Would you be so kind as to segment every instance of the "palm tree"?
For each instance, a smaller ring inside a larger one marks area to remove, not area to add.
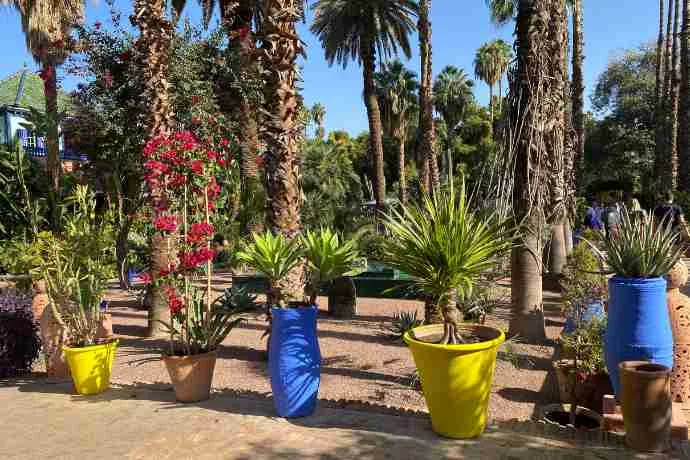
[[[413,19],[418,7],[414,0],[317,0],[314,6],[315,15],[311,30],[319,39],[325,51],[325,56],[331,66],[335,61],[344,67],[352,60],[357,60],[363,67],[364,95],[369,124],[370,138],[370,152],[374,167],[375,199],[379,210],[385,207],[385,182],[381,114],[375,84],[376,59],[387,59],[399,49],[409,58],[411,54],[409,36],[414,29]]]
[[[375,75],[377,89],[381,110],[383,128],[387,135],[395,139],[398,144],[399,190],[399,198],[401,203],[407,203],[407,192],[405,170],[406,161],[405,148],[410,117],[418,108],[417,103],[417,92],[419,85],[416,74],[406,68],[398,59],[383,65],[382,70]]]
[[[326,114],[326,108],[320,103],[315,103],[311,109],[311,116],[314,122],[317,126],[316,134],[316,138],[322,141],[325,135],[325,130],[323,125]]]
[[[303,18],[303,0],[266,0],[262,13],[262,46],[265,75],[264,93],[265,135],[267,145],[266,166],[268,194],[270,198],[269,219],[273,233],[281,235],[291,241],[301,234],[301,200],[299,147],[303,130],[298,115],[299,107],[297,89],[299,74],[297,62],[298,57],[304,54],[303,46],[296,29],[296,23]],[[304,294],[304,265],[299,263],[281,283],[280,289],[294,299],[302,299]]]
[[[140,36],[137,42],[137,49],[144,58],[142,71],[145,83],[145,92],[143,100],[147,102],[148,110],[146,124],[146,136],[150,139],[159,135],[170,133],[174,128],[174,116],[170,94],[170,84],[167,78],[169,74],[171,44],[173,27],[166,14],[166,0],[135,0],[134,7],[133,21],[140,31]],[[162,289],[154,284],[151,291],[151,303],[148,314],[148,323],[147,336],[152,337],[163,336],[167,334],[164,323],[169,321],[169,311],[165,294]],[[152,266],[152,275],[155,279],[158,273],[168,268],[175,256],[174,237],[164,237],[158,234],[151,240]]]
[[[659,177],[662,155],[663,157],[664,132],[663,128],[664,122],[664,104],[665,100],[664,96],[665,68],[665,47],[666,45],[664,31],[664,26],[665,22],[664,15],[665,0],[659,0],[659,29],[657,45],[656,68],[656,96],[655,119],[655,164],[654,169],[656,177]]]
[[[41,65],[41,77],[44,83],[45,108],[48,124],[46,136],[47,152],[47,169],[50,180],[52,194],[55,199],[59,191],[61,170],[59,154],[59,116],[57,82],[57,67],[63,63],[67,56],[66,43],[73,27],[83,21],[84,11],[84,5],[82,0],[51,1],[47,0],[0,0],[3,5],[13,5],[20,14],[27,47],[36,61]]]
[[[420,139],[417,146],[419,158],[423,158],[422,187],[423,191],[437,191],[440,186],[440,178],[435,150],[436,138],[433,114],[432,67],[431,25],[429,14],[432,0],[420,0],[418,25],[421,68],[421,81],[419,93],[419,102],[420,110],[419,123]]]
[[[690,190],[690,77],[690,0],[683,0],[683,16],[681,38],[681,55],[680,59],[681,77],[679,92],[678,135],[679,179],[679,184],[681,189],[685,191]]]
[[[585,134],[584,101],[584,84],[583,73],[584,51],[583,15],[582,6],[582,0],[572,0],[573,47],[572,56],[572,123],[575,135],[575,159],[572,173],[578,178],[582,173],[582,164],[584,160]]]
[[[535,0],[518,3],[515,34],[517,59],[515,71],[511,76],[509,102],[509,129],[513,130],[512,136],[506,136],[511,144],[507,149],[513,155],[507,155],[505,169],[512,172],[514,182],[512,194],[513,210],[516,221],[522,224],[522,242],[513,249],[511,260],[511,279],[512,315],[510,323],[510,333],[532,341],[545,340],[542,289],[542,234],[546,218],[545,212],[557,206],[558,193],[553,186],[552,171],[563,158],[564,137],[563,128],[565,99],[564,50],[562,43],[565,36],[564,0]],[[548,23],[551,27],[541,27]]]
[[[506,72],[512,58],[512,51],[509,45],[503,40],[498,39],[491,42],[486,43],[479,48],[475,56],[474,65],[475,76],[484,82],[489,86],[490,98],[489,103],[492,123],[494,118],[494,87],[499,84],[499,98],[502,98],[502,88],[501,88],[503,76]]]
[[[668,158],[670,169],[669,183],[673,191],[677,188],[678,178],[678,151],[677,147],[678,137],[678,120],[679,98],[680,75],[679,60],[679,29],[681,12],[680,7],[680,0],[675,0],[674,7],[674,17],[671,72],[670,100],[669,123],[669,139]]]

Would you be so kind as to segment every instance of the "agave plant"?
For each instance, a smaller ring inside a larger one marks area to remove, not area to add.
[[[400,211],[394,210],[384,216],[383,221],[391,237],[385,244],[385,260],[389,266],[396,268],[410,275],[415,286],[428,297],[436,309],[440,309],[444,323],[444,333],[439,343],[448,344],[463,343],[459,328],[461,320],[460,312],[456,307],[456,297],[467,298],[478,279],[494,264],[494,259],[512,248],[512,235],[507,222],[494,213],[480,213],[472,211],[463,181],[457,192],[453,187],[435,194],[422,196],[421,202],[402,206]]]
[[[388,331],[391,338],[397,340],[402,340],[404,335],[408,332],[421,325],[422,325],[422,321],[418,319],[417,310],[411,311],[401,311],[394,313]]]
[[[652,278],[665,276],[683,255],[684,249],[680,243],[680,234],[672,228],[671,223],[666,220],[660,223],[655,222],[652,216],[638,217],[632,218],[625,208],[621,212],[621,221],[616,233],[603,242],[603,252],[593,244],[588,242],[591,247],[608,266],[611,272],[619,276],[627,278]]]
[[[323,228],[318,232],[309,231],[302,237],[302,244],[309,271],[309,279],[307,285],[307,290],[310,304],[314,304],[321,286],[343,276],[355,276],[362,272],[363,268],[356,263],[360,260],[355,240],[345,240],[328,228]]]
[[[268,282],[267,301],[267,306],[285,306],[287,300],[281,288],[281,282],[287,278],[291,271],[301,263],[303,254],[300,240],[296,238],[289,240],[279,234],[275,235],[267,230],[264,234],[253,234],[253,241],[248,244],[244,244],[242,249],[237,255],[238,260],[251,266],[258,272],[266,277]]]

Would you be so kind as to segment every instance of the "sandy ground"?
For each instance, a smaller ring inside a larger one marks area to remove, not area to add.
[[[411,384],[411,376],[415,368],[410,353],[404,344],[391,341],[385,334],[385,328],[396,311],[417,309],[422,318],[423,306],[421,302],[402,300],[365,299],[359,299],[357,318],[350,320],[331,320],[323,310],[318,323],[319,339],[322,356],[320,398],[331,400],[354,400],[369,404],[424,411],[426,407],[421,392]],[[504,349],[500,351],[495,373],[489,410],[490,417],[499,420],[531,418],[539,405],[556,401],[555,378],[550,370],[554,352],[554,345],[530,345],[517,343],[511,346],[518,359],[509,360]],[[121,384],[147,384],[152,388],[170,388],[169,377],[159,358],[161,349],[168,344],[163,340],[148,340],[143,338],[146,327],[146,312],[126,305],[135,305],[134,296],[118,290],[112,290],[109,294],[115,334],[120,337],[120,347],[113,371],[113,382]],[[260,316],[251,319],[233,331],[220,348],[213,385],[215,390],[231,390],[269,396],[270,390],[265,357],[264,321]],[[547,326],[549,337],[556,338],[563,323],[559,315],[556,296],[545,293],[547,308]],[[487,324],[507,330],[507,309],[498,309],[487,320]],[[327,306],[327,299],[320,298],[320,305]]]

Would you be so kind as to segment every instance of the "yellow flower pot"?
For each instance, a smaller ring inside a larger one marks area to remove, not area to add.
[[[103,392],[109,388],[111,371],[118,341],[116,340],[105,344],[76,348],[68,347],[64,347],[63,350],[69,366],[76,392],[82,395],[91,395]]]
[[[417,328],[405,334],[404,339],[410,348],[421,379],[423,393],[430,413],[433,430],[440,435],[450,438],[472,438],[481,434],[485,427],[498,346],[505,341],[504,333],[496,329],[484,326],[466,325],[462,330],[484,339],[478,343],[451,345],[443,345],[425,342],[417,339],[428,337],[441,337],[444,325],[431,325]]]

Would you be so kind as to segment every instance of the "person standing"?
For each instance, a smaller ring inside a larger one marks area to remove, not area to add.
[[[672,229],[680,233],[684,239],[687,239],[689,235],[687,225],[684,216],[683,209],[678,204],[674,203],[674,197],[672,191],[668,191],[664,193],[661,201],[654,210],[654,216],[657,222],[661,224],[670,225]]]

